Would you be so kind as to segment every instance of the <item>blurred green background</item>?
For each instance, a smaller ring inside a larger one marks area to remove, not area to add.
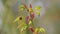
[[[34,23],[35,22],[34,24],[36,24],[33,26],[37,27],[41,27],[45,28],[47,33],[45,34],[60,34],[60,0],[0,0],[0,34],[20,34],[19,29],[15,28],[17,27],[17,23],[13,23],[14,19],[18,16],[20,15],[25,16],[26,16],[26,14],[23,10],[22,12],[18,10],[20,9],[18,7],[24,3],[28,5],[26,6],[29,7],[30,2],[33,6],[34,9],[37,5],[40,5],[42,7],[40,11],[41,15],[40,13],[40,17],[36,18],[35,19]],[[26,32],[22,33],[25,34],[30,34],[28,33],[32,34],[29,32],[30,33]]]

